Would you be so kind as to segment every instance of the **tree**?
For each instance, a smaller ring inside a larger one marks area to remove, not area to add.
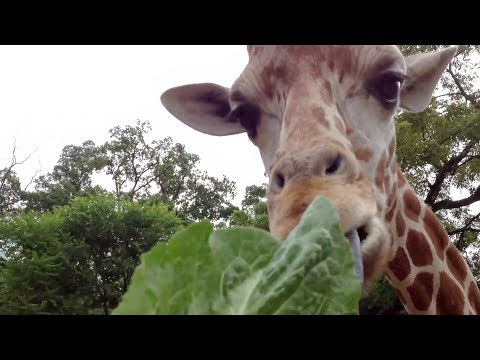
[[[151,128],[149,122],[138,120],[135,126],[116,127],[110,130],[110,139],[101,146],[96,146],[93,141],[86,141],[80,146],[71,145],[65,146],[53,171],[35,180],[35,191],[23,193],[22,199],[26,202],[26,210],[45,211],[52,211],[54,207],[66,205],[75,197],[96,194],[108,194],[107,189],[92,185],[92,176],[94,172],[103,173],[112,178],[114,191],[117,197],[153,203],[164,203],[176,211],[185,223],[202,219],[219,220],[228,218],[235,207],[231,203],[235,194],[235,183],[224,176],[220,179],[210,176],[204,171],[198,170],[199,157],[186,151],[184,145],[174,142],[169,138],[148,142],[146,138]]]
[[[230,218],[230,226],[252,226],[269,231],[268,212],[266,194],[267,188],[265,183],[260,186],[252,185],[246,187],[245,196],[244,200],[242,200],[242,208],[234,210]]]
[[[396,119],[397,139],[397,159],[411,185],[417,193],[431,208],[442,221],[452,240],[463,254],[472,268],[474,275],[480,280],[479,248],[480,214],[478,203],[480,199],[480,88],[479,84],[480,68],[479,58],[480,46],[460,46],[453,60],[440,80],[440,85],[436,92],[428,109],[422,113],[414,114],[403,112]],[[400,304],[396,297],[391,302],[393,291],[386,281],[381,280],[374,286],[371,297],[365,301],[372,307],[381,308],[380,312],[390,312]],[[401,50],[406,55],[436,50],[441,46],[434,46],[402,46]]]
[[[65,221],[62,229],[74,238],[80,240],[87,246],[89,255],[89,268],[95,275],[96,280],[92,287],[93,308],[101,308],[106,314],[117,305],[121,295],[126,291],[134,270],[138,264],[140,255],[148,250],[158,242],[165,241],[182,226],[180,220],[163,205],[152,205],[142,204],[126,199],[117,200],[113,197],[97,196],[92,196],[84,198],[77,198],[68,206],[57,209]]]
[[[4,254],[4,267],[0,269],[0,312],[12,314],[76,314],[99,313],[107,314],[116,307],[123,293],[127,290],[132,274],[140,259],[140,255],[158,242],[165,241],[181,227],[181,222],[165,205],[143,204],[124,199],[117,199],[112,196],[97,196],[77,197],[69,205],[57,208],[52,212],[18,214],[0,221],[0,254]]]
[[[13,211],[19,208],[23,195],[27,188],[31,183],[36,174],[33,176],[31,181],[22,190],[20,181],[15,171],[15,167],[24,163],[29,159],[34,152],[30,154],[22,160],[17,160],[16,153],[16,144],[14,141],[10,165],[0,170],[0,215]]]
[[[218,220],[229,216],[233,207],[231,203],[235,194],[235,183],[224,177],[220,179],[212,177],[198,169],[199,157],[186,151],[184,145],[178,143],[174,144],[170,137],[160,140],[146,142],[146,136],[151,129],[148,121],[142,122],[138,120],[136,126],[116,127],[110,130],[110,140],[103,145],[103,151],[107,159],[107,174],[112,177],[117,195],[122,195],[132,199],[149,199],[153,196],[157,201],[170,204],[186,222],[203,219]]]
[[[38,211],[50,211],[56,206],[60,206],[68,204],[70,200],[78,196],[99,193],[105,193],[105,191],[98,187],[92,187],[92,182],[91,177],[94,172],[99,171],[105,167],[107,161],[102,149],[96,146],[94,142],[89,140],[82,143],[82,146],[68,145],[63,148],[59,159],[52,172],[46,174],[41,176],[35,180],[35,191],[24,193],[23,198],[26,202],[26,209]]]
[[[3,258],[3,265],[0,269],[0,314],[70,314],[87,313],[90,300],[86,295],[93,278],[77,265],[86,260],[86,250],[82,243],[61,232],[62,219],[56,214],[42,214],[27,213],[15,215],[0,221],[0,253]]]
[[[14,171],[10,168],[5,168],[0,171],[0,215],[13,211],[21,200],[21,193],[22,191],[20,181],[18,177]]]

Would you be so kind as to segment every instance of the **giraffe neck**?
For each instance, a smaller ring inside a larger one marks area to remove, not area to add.
[[[388,278],[409,314],[480,314],[480,291],[473,275],[464,258],[450,240],[446,231],[439,220],[427,205],[417,197],[399,169],[397,174],[398,180],[398,185],[392,207],[385,215],[386,220],[393,239],[393,248],[386,272]]]

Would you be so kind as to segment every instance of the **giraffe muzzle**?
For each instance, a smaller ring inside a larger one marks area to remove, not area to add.
[[[350,242],[355,262],[355,270],[363,282],[364,293],[376,277],[384,271],[386,262],[391,248],[391,239],[386,227],[378,214],[376,202],[367,177],[361,177],[353,181],[344,181],[335,177],[318,178],[304,178],[287,184],[281,193],[269,192],[269,213],[270,229],[273,235],[280,239],[286,239],[295,226],[299,223],[301,217],[308,206],[317,196],[322,196],[328,199],[335,207],[339,215],[341,229]]]

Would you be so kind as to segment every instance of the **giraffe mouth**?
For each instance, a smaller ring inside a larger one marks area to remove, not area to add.
[[[355,263],[355,270],[361,281],[364,286],[368,286],[379,271],[381,271],[389,249],[391,245],[391,239],[384,224],[379,217],[374,216],[360,226],[349,231],[345,235],[350,242],[351,247]]]
[[[377,231],[372,230],[378,227],[378,223],[374,217],[362,225],[346,233],[345,235],[350,242],[351,247],[354,258],[355,264],[355,270],[360,279],[363,284],[365,280],[365,274],[363,253],[369,245],[375,236],[374,235]]]

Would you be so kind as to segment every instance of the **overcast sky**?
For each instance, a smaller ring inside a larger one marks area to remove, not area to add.
[[[237,183],[237,204],[243,197],[245,186],[265,182],[263,165],[258,151],[243,134],[219,138],[198,133],[177,120],[165,110],[159,99],[162,92],[171,87],[190,83],[213,82],[229,87],[247,64],[248,57],[245,46],[0,46],[0,120],[2,124],[0,135],[0,169],[9,164],[14,141],[16,138],[19,159],[38,148],[30,160],[16,169],[25,185],[37,169],[45,173],[51,171],[56,163],[63,147],[70,144],[79,145],[86,140],[92,140],[98,145],[108,140],[108,130],[117,125],[134,125],[137,119],[150,121],[152,126],[151,135],[158,139],[170,136],[177,142],[185,144],[187,150],[200,156],[201,162],[200,167],[217,178],[224,175]]]
[[[245,46],[73,46],[0,46],[0,120],[2,124],[0,132],[0,169],[9,164],[14,140],[18,149],[17,158],[21,159],[36,149],[35,154],[25,163],[15,169],[25,185],[37,170],[41,170],[40,174],[52,171],[65,145],[78,145],[87,140],[92,140],[98,145],[108,140],[108,130],[118,125],[135,125],[137,119],[150,121],[152,126],[151,137],[159,139],[170,136],[177,142],[185,144],[187,150],[200,156],[200,167],[215,177],[226,176],[237,183],[237,205],[242,200],[246,186],[266,182],[263,165],[258,151],[248,140],[245,134],[222,137],[213,137],[194,131],[170,115],[162,105],[159,98],[162,92],[172,87],[190,83],[213,82],[229,87],[247,65],[248,57]]]

